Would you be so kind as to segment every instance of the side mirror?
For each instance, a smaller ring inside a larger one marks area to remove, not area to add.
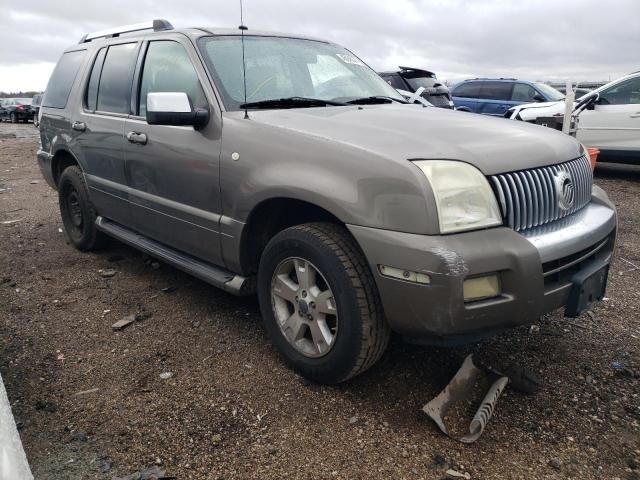
[[[152,92],[147,95],[146,120],[151,125],[193,126],[197,129],[206,125],[209,119],[209,114],[208,110],[199,108],[194,109],[186,93],[182,92]]]
[[[533,96],[533,100],[536,102],[545,102],[546,100],[543,96],[537,93]]]
[[[595,110],[596,105],[600,103],[600,96],[599,94],[595,94],[587,99],[586,104],[586,109],[589,110]]]

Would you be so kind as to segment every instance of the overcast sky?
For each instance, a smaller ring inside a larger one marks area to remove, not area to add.
[[[608,80],[640,69],[640,0],[311,0],[245,0],[245,23],[252,29],[276,30],[317,36],[335,41],[350,49],[376,69],[394,68],[401,65],[426,68],[435,71],[441,79],[456,80],[478,76],[536,79]],[[86,32],[157,18],[166,18],[177,27],[194,26],[236,27],[239,23],[239,6],[234,0],[0,0],[0,91],[43,90],[53,67],[63,49],[76,42]]]

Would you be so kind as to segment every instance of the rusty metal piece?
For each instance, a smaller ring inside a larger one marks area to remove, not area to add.
[[[435,422],[443,433],[463,443],[473,443],[481,436],[495,409],[498,399],[509,381],[508,377],[501,376],[494,381],[485,394],[481,403],[469,426],[468,433],[458,438],[452,436],[448,431],[444,421],[447,412],[452,405],[467,399],[472,395],[473,386],[483,377],[489,374],[473,364],[473,356],[469,354],[456,374],[442,392],[423,407],[423,411]]]

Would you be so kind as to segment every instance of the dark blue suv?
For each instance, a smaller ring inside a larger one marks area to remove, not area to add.
[[[564,99],[564,94],[546,84],[521,80],[500,78],[501,79],[476,79],[466,80],[456,85],[452,91],[454,106],[458,110],[497,116],[503,116],[508,109],[519,104],[539,102],[550,102]]]

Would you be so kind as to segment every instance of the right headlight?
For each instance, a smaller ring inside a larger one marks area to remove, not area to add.
[[[412,162],[422,170],[431,185],[436,200],[441,233],[451,233],[471,230],[500,225],[503,223],[500,211],[494,194],[485,176],[476,168],[469,164],[457,161],[445,160],[422,160]]]

